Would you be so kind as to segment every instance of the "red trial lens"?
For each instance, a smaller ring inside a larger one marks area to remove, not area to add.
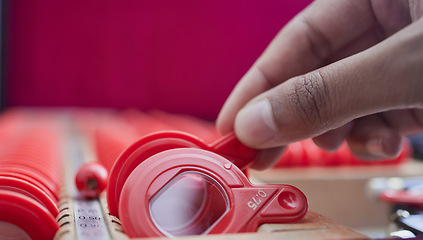
[[[242,170],[245,170],[252,162],[257,154],[255,150],[247,147],[238,141],[234,134],[230,134],[222,137],[212,144],[206,144],[200,139],[192,135],[183,132],[173,131],[164,131],[151,134],[144,137],[137,141],[126,149],[122,153],[115,162],[109,176],[109,181],[107,189],[107,200],[110,213],[119,217],[118,208],[122,189],[129,176],[137,166],[150,157],[156,154],[170,149],[183,148],[196,148],[205,150],[216,153],[228,159]]]
[[[146,158],[139,151],[143,148],[142,139],[125,150],[119,157],[111,173],[111,177],[118,171],[116,164],[121,165],[124,160],[131,162],[138,162],[125,180],[118,197],[109,203],[117,204],[120,220],[125,231],[130,237],[179,236],[225,233],[254,232],[262,223],[277,223],[297,221],[303,217],[307,210],[307,200],[303,193],[296,188],[288,185],[267,185],[253,186],[237,165],[247,166],[253,160],[255,155],[246,154],[243,162],[238,155],[244,156],[237,151],[239,143],[233,135],[224,137],[213,145],[203,145],[199,142],[195,142],[196,147],[181,147],[161,150]],[[116,182],[109,182],[108,195],[111,189],[116,192]],[[232,154],[226,154],[224,158],[220,152],[228,153],[229,148],[235,149]],[[181,137],[187,139],[184,134],[180,133]]]

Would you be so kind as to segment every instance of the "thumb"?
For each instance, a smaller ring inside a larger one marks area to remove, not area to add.
[[[420,79],[423,73],[420,66],[423,62],[423,31],[413,24],[382,42],[367,50],[304,75],[290,79],[254,98],[238,112],[234,124],[234,130],[240,140],[251,147],[262,148],[267,148],[285,145],[291,142],[318,136],[328,131],[342,126],[356,118],[371,114],[394,109],[422,107],[423,98],[420,92],[423,87],[423,83]]]

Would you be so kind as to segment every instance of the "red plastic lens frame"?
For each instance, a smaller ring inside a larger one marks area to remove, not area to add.
[[[180,132],[162,132],[150,135],[138,141],[124,151],[117,160],[110,174],[108,190],[108,204],[111,211],[115,210],[118,214],[125,232],[131,237],[178,236],[200,234],[251,232],[255,231],[260,224],[269,223],[291,222],[301,219],[307,211],[307,200],[303,193],[296,188],[288,185],[271,185],[253,186],[239,167],[246,168],[255,158],[257,152],[239,143],[233,134],[222,138],[209,146],[191,135]]]
[[[0,116],[0,140],[2,147],[0,154],[0,229],[1,227],[0,238],[11,237],[9,230],[17,234],[12,236],[33,239],[52,239],[59,228],[56,218],[59,212],[58,199],[62,165],[60,159],[61,154],[62,134],[60,125],[56,118],[46,114],[21,111],[9,111]]]
[[[149,157],[166,150],[178,148],[195,148],[202,149],[217,153],[231,160],[237,166],[242,169],[246,169],[252,162],[255,159],[256,151],[241,144],[237,139],[234,134],[230,134],[219,139],[212,144],[206,144],[200,139],[192,135],[183,132],[173,131],[164,131],[151,134],[139,140],[127,148],[118,158],[115,162],[109,176],[109,181],[107,189],[107,198],[109,210],[112,215],[119,216],[118,208],[121,191],[124,184],[129,176],[136,167]]]

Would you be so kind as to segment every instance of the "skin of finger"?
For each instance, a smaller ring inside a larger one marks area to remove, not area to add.
[[[233,130],[233,122],[238,111],[252,98],[286,80],[290,78],[307,72],[322,66],[328,63],[326,57],[333,55],[336,51],[343,48],[343,46],[350,44],[349,41],[355,40],[370,28],[375,23],[368,2],[356,4],[355,1],[344,1],[316,1],[312,4],[295,18],[284,28],[279,33],[258,60],[237,85],[222,108],[216,122],[218,128],[221,133],[226,133]]]
[[[364,10],[356,7],[346,6],[344,1],[336,1],[335,3],[328,1],[316,1],[296,18],[294,20],[297,24],[290,24],[280,32],[259,60],[268,61],[276,63],[276,69],[280,69],[296,73],[293,69],[297,66],[301,66],[303,71],[296,74],[301,74],[307,69],[300,59],[296,59],[286,54],[279,54],[282,58],[280,64],[278,59],[272,59],[278,52],[278,46],[284,47],[283,40],[287,40],[291,36],[295,43],[294,54],[304,59],[315,59],[309,62],[316,63],[315,54],[310,50],[315,49],[328,49],[332,48],[332,51],[327,51],[328,59],[317,59],[318,64],[330,63],[361,51],[377,43],[386,37],[398,31],[409,23],[410,19],[407,13],[406,1],[372,0],[368,8],[367,2],[359,1],[349,1],[349,3],[353,2],[358,3],[360,7],[364,6]],[[263,72],[261,78],[255,78],[247,74],[240,82],[225,104],[218,118],[217,123],[218,128],[223,134],[233,130],[233,126],[234,116],[249,100],[263,91],[262,89],[268,89],[272,87],[274,80],[272,80],[271,75],[277,75],[276,79],[287,79],[289,75],[285,76],[277,71],[276,74],[266,70],[266,63],[261,64],[259,61],[251,68],[258,68],[255,72],[264,71],[269,77],[264,76]],[[320,45],[321,40],[311,40],[303,44],[299,44],[300,40],[309,38],[313,39],[312,34],[304,34],[305,31],[299,31],[298,22],[302,22],[307,21],[311,23],[315,23],[305,30],[312,28],[318,30],[322,29],[330,32],[323,32],[319,34],[325,37],[326,41],[332,37],[338,42]],[[411,14],[414,22],[421,16],[423,7],[420,1],[410,1]],[[341,32],[331,25],[330,22],[338,22],[341,30],[349,29],[347,32]],[[303,45],[306,53],[301,54],[299,45]],[[325,10],[328,6],[340,15]],[[351,21],[351,18],[361,19],[361,22]],[[380,21],[379,24],[375,25],[375,19],[369,19],[373,17]],[[365,33],[359,36],[359,32],[365,30]],[[362,15],[357,15],[356,12],[362,12]],[[254,82],[264,82],[260,84],[255,84]],[[347,7],[343,9],[337,5]],[[313,63],[309,67],[313,70]],[[281,68],[278,66],[286,66],[286,68]],[[321,47],[328,45],[333,47]],[[284,45],[291,47],[288,43]],[[338,17],[335,21],[331,17],[335,18]],[[377,29],[378,25],[382,29]],[[344,41],[349,38],[349,42]],[[295,63],[293,66],[289,63]],[[259,85],[262,87],[255,87]]]
[[[416,119],[419,123],[423,125],[423,108],[417,108],[419,109],[414,109],[410,110],[412,111],[412,114]]]
[[[385,112],[380,114],[380,115],[389,126],[393,129],[398,132],[402,135],[407,136],[423,132],[423,120],[422,115],[417,114],[417,112],[422,112],[422,109],[402,109],[400,110],[394,110]]]
[[[420,91],[423,87],[423,83],[420,79],[423,71],[419,64],[423,61],[423,20],[419,20],[400,31],[383,42],[367,50],[302,76],[293,78],[258,96],[251,102],[256,102],[268,99],[272,107],[274,119],[280,134],[276,135],[273,139],[258,146],[249,145],[258,148],[273,147],[304,139],[310,137],[315,137],[328,131],[339,127],[356,118],[388,110],[419,107],[423,107],[423,97]],[[239,139],[245,143],[249,144],[248,139]]]
[[[372,27],[368,28],[366,32],[346,45],[340,50],[336,52],[329,57],[329,63],[331,63],[352,55],[362,51],[380,42],[405,27],[411,23],[410,13],[410,9],[406,0],[372,0],[371,4],[377,24]],[[412,10],[416,8],[411,6]]]
[[[348,135],[351,127],[351,124],[347,124],[337,128],[329,131],[325,133],[314,138],[313,137],[313,142],[319,147],[327,151],[332,152],[336,151],[342,144]]]
[[[377,21],[381,26],[384,31],[384,34],[388,37],[392,35],[409,24],[411,23],[410,8],[409,2],[406,0],[372,0],[371,3],[375,17]]]
[[[275,86],[283,82],[292,77],[297,76],[327,65],[329,57],[351,43],[354,42],[368,30],[374,26],[375,22],[374,16],[369,1],[358,2],[345,0],[337,1],[325,0],[323,1],[315,1],[307,8],[293,19],[278,35],[272,42],[261,57],[257,61],[256,65],[263,73],[270,82],[270,86]]]
[[[260,150],[260,151],[257,158],[250,167],[253,169],[258,170],[264,170],[272,167],[275,165],[282,155],[285,148],[286,147],[277,147],[275,148],[271,148],[263,150]]]
[[[423,2],[420,0],[409,0],[409,2],[410,14],[413,22],[418,20],[422,15],[423,17]]]
[[[354,155],[363,159],[371,159],[392,158],[397,156],[401,152],[402,144],[401,135],[390,127],[379,115],[374,114],[374,115],[367,116],[356,120],[350,134],[347,139],[348,144],[351,151]],[[374,139],[381,139],[382,145],[381,149],[384,153],[373,152],[369,150],[368,143]]]
[[[224,135],[230,132],[234,129],[233,125],[236,114],[252,97],[271,88],[268,84],[261,72],[257,69],[253,67],[246,74],[237,85],[228,98],[224,104],[220,112],[216,121],[216,125],[219,132]]]

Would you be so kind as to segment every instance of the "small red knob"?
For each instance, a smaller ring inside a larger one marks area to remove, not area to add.
[[[107,187],[108,176],[108,172],[104,166],[97,162],[89,162],[81,166],[76,174],[75,179],[75,183],[77,188],[81,195],[87,198],[94,198],[98,197],[103,190]]]

